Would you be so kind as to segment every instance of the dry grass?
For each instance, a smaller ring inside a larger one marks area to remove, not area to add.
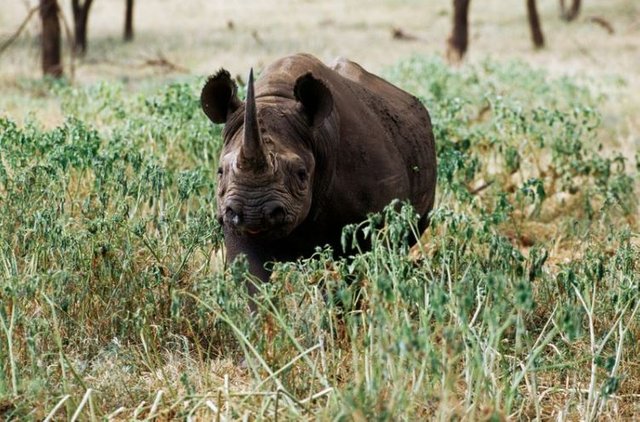
[[[371,1],[252,0],[239,2],[194,0],[188,2],[149,0],[136,3],[135,18],[136,40],[131,44],[122,44],[123,5],[105,1],[94,2],[89,23],[89,53],[85,59],[78,62],[76,78],[80,84],[104,80],[126,80],[134,87],[148,80],[162,80],[175,77],[161,68],[144,66],[144,62],[161,54],[169,60],[194,74],[205,75],[224,65],[235,74],[245,75],[250,66],[258,68],[283,55],[300,51],[310,52],[327,61],[339,56],[348,57],[377,72],[411,54],[442,55],[450,26],[450,0],[439,0],[430,2],[389,0],[383,2]],[[487,0],[471,7],[471,44],[467,59],[471,64],[490,56],[500,60],[518,58],[557,75],[576,75],[596,77],[593,84],[601,84],[601,80],[620,78],[626,82],[619,94],[640,92],[640,46],[637,41],[640,31],[640,4],[626,0],[615,0],[604,3],[586,0],[580,19],[568,25],[558,18],[557,2],[550,0],[540,1],[540,11],[548,48],[533,52],[526,23],[524,5],[512,3],[506,8],[503,0]],[[25,35],[1,57],[0,86],[3,90],[20,88],[22,80],[39,78],[37,36],[39,23],[34,19]],[[9,36],[26,14],[26,2],[10,1],[0,5],[0,35]],[[8,103],[4,97],[2,107],[18,118],[30,109],[28,104]],[[621,94],[616,112],[630,107],[637,112],[640,100]],[[587,18],[600,16],[612,24],[616,31],[612,36]],[[392,36],[392,28],[399,28],[417,37],[414,41],[395,40]],[[71,17],[68,2],[62,1],[67,19]],[[633,131],[627,130],[621,135],[628,136]],[[619,123],[628,124],[621,115]]]

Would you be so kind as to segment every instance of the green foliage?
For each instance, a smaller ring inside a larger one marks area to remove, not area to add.
[[[249,297],[245,260],[223,267],[222,236],[215,218],[215,170],[222,134],[201,113],[198,98],[199,80],[171,84],[153,93],[127,98],[118,84],[102,84],[82,89],[61,85],[55,88],[68,119],[61,126],[47,131],[33,121],[22,125],[0,118],[0,410],[7,419],[33,415],[41,420],[68,393],[65,411],[72,415],[89,387],[95,392],[90,404],[96,413],[104,416],[124,405],[132,418],[140,402],[153,403],[155,398],[140,381],[152,373],[168,398],[157,409],[165,417],[188,417],[208,400],[217,405],[224,390],[227,415],[239,418],[247,411],[257,417],[416,420],[434,417],[540,417],[544,403],[539,385],[565,385],[567,378],[589,392],[577,416],[593,418],[640,373],[631,364],[638,324],[640,255],[635,224],[637,169],[628,167],[624,157],[606,149],[595,99],[588,90],[567,79],[552,80],[524,65],[487,62],[475,68],[452,70],[437,60],[414,58],[389,69],[387,77],[419,96],[431,112],[438,151],[438,203],[431,216],[431,226],[417,248],[409,248],[418,234],[412,207],[397,202],[360,224],[344,228],[343,243],[361,252],[337,261],[330,250],[318,248],[314,256],[297,262],[275,264],[272,284],[255,286],[259,294]],[[242,363],[252,393],[236,397],[201,368],[220,355]],[[112,358],[131,377],[126,385],[99,383],[104,372],[99,363]],[[172,351],[201,366],[167,376],[166,351]],[[552,228],[550,236],[532,233],[532,224]]]

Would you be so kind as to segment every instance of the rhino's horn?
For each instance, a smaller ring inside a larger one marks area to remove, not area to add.
[[[242,164],[254,170],[263,170],[268,164],[260,135],[260,130],[257,116],[256,105],[254,90],[253,69],[251,69],[248,82],[247,95],[245,105],[244,128],[244,138],[240,156]]]

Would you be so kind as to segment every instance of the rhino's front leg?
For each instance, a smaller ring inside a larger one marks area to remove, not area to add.
[[[240,254],[245,254],[249,268],[249,272],[263,282],[268,282],[271,272],[265,269],[264,264],[273,259],[268,253],[268,248],[252,240],[245,237],[238,236],[225,228],[224,233],[224,241],[226,248],[226,254],[227,264],[231,264]],[[251,280],[247,280],[247,290],[251,296],[255,295],[257,288]]]

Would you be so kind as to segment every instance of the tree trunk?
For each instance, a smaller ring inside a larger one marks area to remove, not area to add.
[[[567,9],[565,4],[565,0],[560,0],[561,18],[566,21],[569,22],[573,21],[579,15],[580,11],[581,4],[581,0],[572,0],[571,7]]]
[[[468,11],[470,0],[453,0],[454,13],[453,16],[453,25],[452,32],[447,41],[448,45],[447,54],[449,61],[460,61],[466,52],[468,45]]]
[[[89,10],[93,0],[85,0],[84,3],[80,4],[80,0],[72,0],[72,7],[74,22],[74,52],[82,57],[86,54],[87,46],[87,25],[89,13]]]
[[[58,78],[62,77],[63,73],[61,51],[61,39],[60,24],[58,14],[58,7],[57,0],[40,0],[40,13],[42,24],[42,34],[41,38],[42,46],[42,67],[44,75],[49,75]]]
[[[544,48],[544,38],[541,27],[538,13],[535,0],[527,0],[527,8],[529,25],[531,30],[531,34],[533,43],[535,48]]]
[[[126,0],[125,20],[124,35],[124,41],[132,41],[134,37],[133,24],[133,12],[134,0]]]

